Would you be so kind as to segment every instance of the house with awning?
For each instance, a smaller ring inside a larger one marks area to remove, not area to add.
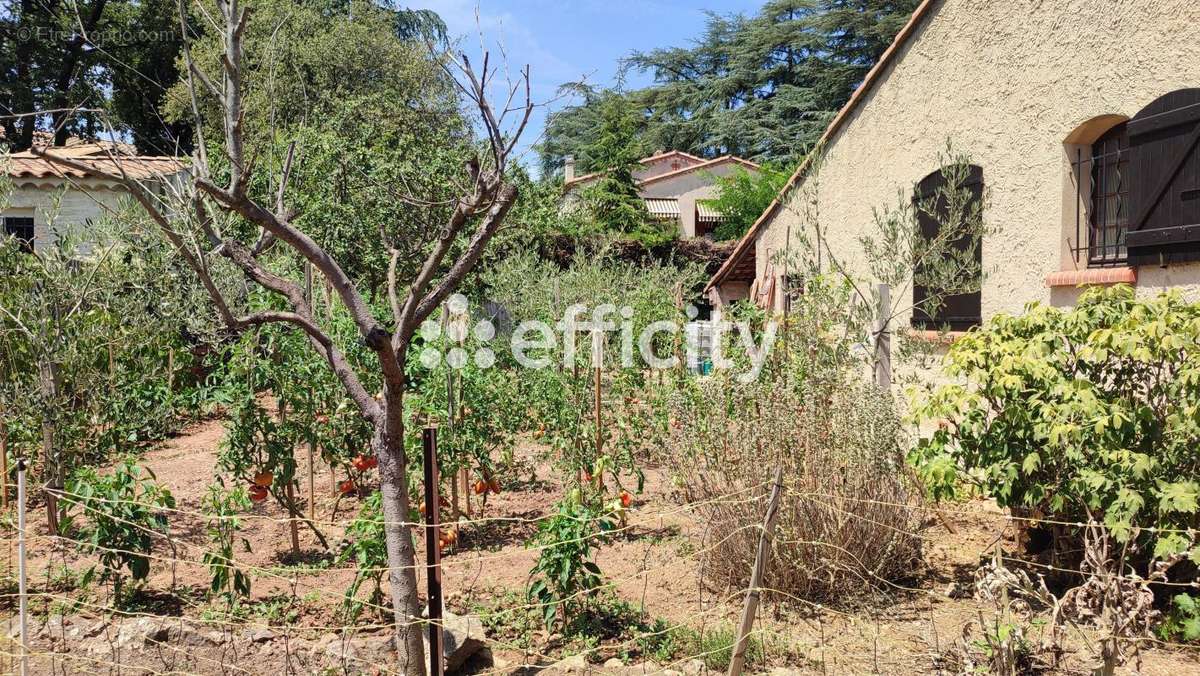
[[[678,225],[680,238],[709,237],[723,216],[705,202],[716,197],[716,177],[728,176],[738,169],[756,173],[760,166],[750,161],[729,155],[706,159],[680,151],[667,151],[639,160],[640,167],[634,172],[640,194],[652,219]],[[564,164],[564,192],[570,204],[571,195],[597,178],[598,174],[576,175],[575,158],[567,157]]]
[[[909,200],[914,204],[939,190],[939,158],[950,143],[971,165],[961,185],[979,203],[987,232],[976,252],[983,272],[980,292],[949,297],[932,315],[914,310],[909,322],[916,331],[964,331],[999,313],[1019,313],[1030,300],[1062,306],[1074,304],[1082,286],[1128,283],[1142,296],[1174,288],[1193,300],[1200,297],[1200,3],[1180,0],[1047,3],[1036,0],[924,0],[824,133],[816,148],[707,284],[706,295],[717,305],[747,298],[766,308],[782,309],[802,288],[781,262],[820,226],[823,267],[833,261],[857,278],[872,282],[860,238],[874,231],[876,210]],[[893,289],[892,296],[917,302],[924,288]]]

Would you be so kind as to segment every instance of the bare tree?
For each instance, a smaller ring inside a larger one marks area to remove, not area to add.
[[[533,110],[527,65],[508,87],[506,104],[498,110],[489,103],[488,92],[498,71],[484,54],[482,68],[476,71],[464,54],[446,61],[446,67],[479,119],[485,151],[465,164],[462,188],[447,219],[438,225],[415,275],[405,285],[400,278],[401,251],[382,240],[390,255],[387,284],[392,326],[377,321],[361,292],[339,264],[318,243],[292,224],[296,212],[287,205],[287,184],[297,150],[293,143],[282,162],[273,205],[264,205],[248,193],[255,161],[246,155],[244,139],[243,78],[243,39],[250,11],[237,0],[216,0],[223,45],[220,80],[203,73],[184,46],[197,133],[203,128],[196,102],[205,93],[219,101],[229,178],[223,186],[215,180],[200,137],[193,160],[193,185],[183,191],[187,209],[166,209],[160,196],[125,171],[119,158],[111,156],[112,178],[121,182],[148,213],[207,290],[223,322],[235,331],[277,322],[302,329],[374,431],[372,447],[378,457],[398,655],[406,675],[423,675],[425,671],[411,524],[405,522],[409,512],[403,397],[409,345],[417,329],[476,265],[516,199],[518,190],[504,178],[510,158]],[[384,387],[378,397],[372,396],[330,333],[321,327],[301,284],[269,270],[259,258],[280,243],[305,260],[325,280],[357,326],[359,338],[373,353]],[[208,257],[217,255],[226,258],[252,283],[286,301],[288,309],[238,314],[211,274]],[[223,235],[213,212],[236,214],[259,228],[257,240],[251,245]],[[43,157],[69,167],[95,172],[95,164],[55,155],[52,151],[37,150]],[[206,248],[191,245],[178,221],[186,218],[201,232]],[[180,17],[187,15],[180,0]]]

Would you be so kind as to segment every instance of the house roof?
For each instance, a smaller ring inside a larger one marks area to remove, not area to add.
[[[730,256],[707,283],[705,291],[717,285],[739,265],[740,259],[746,256],[748,250],[753,253],[754,243],[760,230],[783,206],[790,191],[799,184],[811,168],[815,158],[844,126],[852,114],[863,102],[867,95],[882,78],[885,71],[899,56],[900,52],[915,34],[926,18],[930,15],[937,0],[922,0],[908,21],[896,35],[891,43],[826,129],[811,152],[792,175],[768,207],[739,241]]]
[[[668,151],[664,151],[642,159],[638,161],[643,164],[649,164],[656,161],[670,157],[681,157],[698,162],[704,161],[703,158],[678,150],[672,150]]]
[[[170,157],[148,156],[99,157],[94,155],[77,155],[54,148],[51,152],[89,165],[94,171],[87,171],[74,167],[70,167],[24,152],[10,155],[6,160],[0,160],[5,175],[11,178],[59,179],[102,178],[123,173],[136,180],[150,179],[175,174],[185,169],[186,165],[181,159]]]
[[[638,160],[642,164],[649,164],[673,156],[681,157],[691,161],[688,165],[678,169],[654,175],[638,181],[639,186],[653,183],[672,178],[695,171],[710,168],[730,162],[736,162],[748,168],[758,169],[759,165],[748,160],[730,155],[726,155],[708,160],[680,151],[669,151]],[[598,171],[579,176],[564,184],[564,190],[595,178],[599,175]]]
[[[749,168],[758,169],[759,165],[750,161],[730,155],[727,155],[684,167],[676,170],[655,175],[642,180],[638,184],[642,186],[663,181],[696,171],[708,169],[727,163],[736,163]]]

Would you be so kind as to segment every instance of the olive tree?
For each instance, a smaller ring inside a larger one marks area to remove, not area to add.
[[[513,151],[533,111],[528,66],[512,82],[495,79],[503,70],[484,56],[477,70],[465,55],[432,55],[460,89],[465,109],[477,119],[479,151],[462,165],[458,191],[447,212],[424,200],[410,200],[416,213],[449,213],[440,223],[427,223],[422,232],[405,228],[406,241],[389,238],[382,226],[376,241],[363,244],[381,247],[387,253],[386,311],[377,313],[338,259],[296,225],[297,215],[288,179],[303,149],[293,140],[278,163],[266,160],[247,149],[245,123],[248,118],[243,42],[251,11],[239,0],[216,0],[213,20],[220,34],[221,54],[217,73],[204,70],[184,47],[189,96],[198,134],[204,136],[200,100],[217,100],[222,140],[211,149],[198,137],[189,182],[168,199],[150,191],[121,168],[120,157],[111,178],[122,182],[155,222],[210,295],[217,314],[229,329],[242,330],[269,324],[286,324],[304,332],[313,350],[322,357],[373,432],[372,447],[379,460],[382,507],[398,655],[405,674],[425,674],[413,539],[411,532],[403,397],[409,348],[421,323],[447,298],[477,264],[517,198],[517,189],[507,175]],[[382,382],[382,391],[372,394],[339,343],[314,312],[304,284],[272,264],[268,253],[281,250],[303,261],[326,284],[357,328],[357,340],[373,354],[371,379]],[[279,303],[269,309],[245,310],[214,281],[211,271],[219,258],[239,271],[248,283],[270,293]],[[95,171],[93,167],[49,151],[38,153],[59,164]],[[415,235],[421,254],[408,273]],[[488,100],[494,89],[506,100],[498,108]],[[272,184],[270,195],[256,186]]]

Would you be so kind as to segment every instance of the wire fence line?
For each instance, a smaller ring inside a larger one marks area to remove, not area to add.
[[[282,625],[229,615],[220,618],[214,608],[182,599],[191,610],[208,610],[205,618],[187,618],[123,611],[106,605],[47,591],[31,593],[47,607],[56,602],[67,608],[86,608],[95,613],[125,618],[142,617],[224,629],[232,640],[235,630],[262,628],[286,632],[287,636],[324,631],[341,632],[344,642],[367,632],[393,630],[393,622],[316,625],[286,623]],[[661,524],[664,519],[718,504],[758,504],[766,498],[759,492],[771,482],[767,481],[706,500],[689,502],[658,511],[634,510],[629,523],[613,531],[469,558],[451,555],[442,565],[480,566],[510,557],[526,557],[548,547],[611,535],[632,534],[638,527]],[[290,604],[302,604],[301,596],[314,593],[338,599],[345,598],[345,589],[321,586],[319,578],[322,573],[385,572],[394,568],[260,566],[225,560],[263,578],[287,584],[291,589]],[[598,590],[582,591],[553,603],[510,604],[496,610],[498,617],[539,610],[600,591],[617,589],[621,584],[666,573],[672,569],[699,562],[706,554],[741,532],[762,527],[756,522],[725,533],[707,545],[654,567],[645,566],[631,575],[606,580]],[[742,588],[726,593],[707,608],[692,613],[688,621],[671,624],[617,643],[597,645],[577,653],[586,657],[646,640],[694,625],[697,619],[729,615],[728,601],[753,590]],[[806,490],[795,497],[812,501],[849,519],[873,520],[846,507],[843,503],[871,503],[932,512],[932,506],[906,505]],[[867,617],[796,596],[786,590],[763,586],[757,590],[865,628],[878,621],[878,613]],[[51,651],[29,653],[31,657],[73,661],[72,673],[103,673],[86,667],[131,669],[117,654],[110,660]],[[874,574],[867,566],[858,566],[857,572],[865,585],[942,599],[946,596],[933,589],[907,585]],[[1135,574],[1084,572],[1004,555],[1001,560],[1019,567],[1027,566],[1079,576],[1095,576],[1146,584],[1146,578]],[[950,513],[1000,518],[1008,525],[1015,523],[1068,525],[1079,528],[1095,527],[1096,523],[1070,522],[1009,515],[994,510],[957,508]],[[516,642],[478,636],[489,648],[516,651],[541,663],[554,662],[555,656],[525,647]],[[254,673],[222,660],[200,656],[162,641],[148,641],[158,649],[241,673]],[[126,522],[156,536],[162,543],[188,551],[207,548],[202,544],[132,522]],[[58,535],[29,534],[28,543],[40,543],[64,554],[77,541]],[[1196,653],[1198,646],[1148,637],[1117,637],[1119,641],[1153,645]],[[175,552],[171,555],[152,553],[148,557],[167,565],[208,567],[205,561]],[[481,517],[459,526],[481,526],[491,523],[542,523],[549,515],[534,517]],[[837,548],[832,542],[778,539],[777,547],[801,544]],[[720,648],[691,654],[658,667],[664,668],[728,649]],[[391,613],[391,606],[363,600],[361,606],[385,615]],[[886,524],[898,532],[928,540],[932,539],[925,530],[909,530]],[[98,545],[92,551],[143,555],[147,554]],[[1198,588],[1197,582],[1158,581],[1155,585]],[[158,671],[138,665],[135,669],[144,673],[194,673],[177,669]],[[210,518],[206,513],[174,508],[171,513]],[[278,524],[289,523],[293,518],[255,515]],[[342,660],[368,665],[368,660],[343,653]],[[369,663],[383,673],[395,673],[382,665]],[[759,626],[752,633],[761,636],[771,633]],[[421,620],[422,627],[448,624]],[[855,554],[839,547],[840,551],[855,560]],[[413,528],[426,528],[426,523],[411,523]],[[426,569],[426,564],[415,564],[414,569]],[[14,594],[0,594],[0,598],[12,598]],[[1,652],[7,657],[17,653]]]

